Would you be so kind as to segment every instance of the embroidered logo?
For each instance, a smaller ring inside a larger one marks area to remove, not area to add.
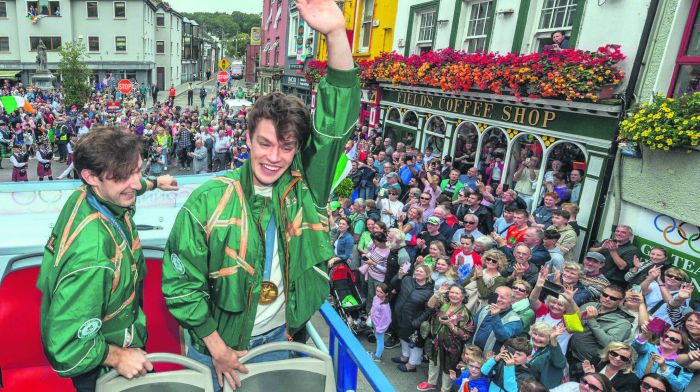
[[[173,253],[172,252],[170,259],[171,259],[171,263],[175,271],[182,275],[186,274],[185,273],[185,268],[182,262],[177,254]]]
[[[94,318],[88,320],[83,323],[79,329],[77,334],[78,338],[82,339],[89,338],[96,334],[99,330],[101,328],[102,322],[99,318]]]
[[[57,237],[56,236],[52,234],[49,239],[46,245],[46,248],[49,252],[54,253],[54,243]]]

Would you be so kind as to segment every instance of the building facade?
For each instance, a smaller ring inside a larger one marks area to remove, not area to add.
[[[167,5],[167,3],[160,3],[156,9],[155,38],[155,56],[156,60],[155,81],[159,89],[163,91],[173,85],[178,86],[181,82],[182,52],[181,48],[182,42],[183,19],[182,15]]]
[[[287,45],[284,53],[285,63],[282,79],[282,91],[288,94],[294,95],[298,97],[308,104],[311,104],[311,97],[312,93],[310,84],[306,80],[304,76],[304,69],[308,62],[314,59],[317,52],[317,46],[319,34],[308,26],[300,16],[298,11],[294,3],[290,3],[287,32],[285,32]]]
[[[259,66],[257,70],[258,82],[258,87],[261,93],[264,94],[274,91],[282,91],[282,76],[284,69],[286,56],[288,45],[287,36],[288,16],[290,4],[288,0],[263,0],[263,11],[261,31],[261,45]]]
[[[48,6],[36,1],[9,1],[0,1],[0,71],[15,71],[21,81],[28,83],[36,68],[36,51],[39,41],[43,41],[47,49],[48,68],[55,72],[60,58],[61,43],[73,41],[83,42],[87,49],[86,64],[93,73],[93,80],[101,80],[111,73],[116,79],[127,78],[143,83],[151,83],[155,77],[156,61],[155,22],[156,6],[149,0],[99,1],[77,1],[73,0],[47,1]],[[31,8],[39,10],[33,18],[30,12]]]

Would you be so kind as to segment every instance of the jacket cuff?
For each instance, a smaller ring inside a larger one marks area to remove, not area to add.
[[[203,338],[208,336],[212,334],[217,328],[217,323],[210,317],[208,317],[203,324],[192,328],[195,333],[198,337]]]
[[[347,70],[339,70],[329,67],[326,75],[326,79],[328,83],[336,87],[344,87],[346,88],[353,87],[358,80],[358,67],[355,63],[353,69]]]

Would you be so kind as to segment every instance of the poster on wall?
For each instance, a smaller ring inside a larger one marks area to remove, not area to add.
[[[652,247],[661,247],[667,250],[670,259],[674,266],[681,268],[690,275],[696,288],[700,291],[700,228],[692,224],[646,209],[641,208],[633,242],[647,258]]]

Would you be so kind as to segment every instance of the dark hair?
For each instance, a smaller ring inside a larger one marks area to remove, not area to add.
[[[615,284],[610,284],[605,287],[607,288],[620,293],[623,294],[625,293],[624,289],[620,286]]]
[[[551,212],[552,215],[560,216],[568,220],[569,218],[570,220],[570,215],[569,211],[564,210],[560,209],[558,209]]]
[[[471,234],[464,233],[460,236],[460,240],[463,239],[469,239],[473,244],[475,240],[474,238]]]
[[[550,38],[553,38],[554,34],[559,33],[563,36],[566,37],[565,32],[561,30],[556,30],[552,32],[551,31]]]
[[[513,213],[515,214],[524,215],[525,218],[529,218],[529,214],[530,215],[527,210],[523,209],[516,209]]]
[[[338,220],[338,222],[343,221],[345,221],[349,228],[350,227],[352,226],[351,221],[349,218],[345,217],[340,217]]]
[[[527,379],[519,382],[518,385],[518,392],[547,392],[550,390],[538,381],[531,379]]]
[[[74,151],[74,167],[79,174],[83,169],[87,169],[102,180],[107,179],[117,181],[127,180],[133,173],[139,169],[139,159],[142,149],[142,136],[128,133],[117,127],[99,126],[93,128],[89,133],[79,138]]]
[[[376,232],[371,235],[371,239],[374,240],[375,240],[381,243],[386,243],[387,239],[387,237],[386,233],[382,231],[383,232]]]
[[[673,390],[671,383],[669,382],[667,378],[661,375],[655,373],[651,373],[642,377],[640,381],[642,381],[647,378],[651,378],[662,383],[663,384],[666,391],[667,392],[672,392]]]
[[[546,229],[544,233],[544,239],[553,240],[558,240],[561,238],[561,234],[555,229]]]
[[[581,380],[585,377],[591,376],[601,383],[603,390],[602,392],[615,392],[615,388],[614,388],[612,383],[608,377],[603,374],[599,373],[587,373],[587,374],[582,375]]]
[[[518,203],[513,202],[509,203],[505,206],[504,211],[506,211],[512,213],[513,213],[519,209],[519,208],[517,204]]]
[[[274,92],[268,94],[257,100],[248,114],[247,119],[248,127],[251,138],[261,120],[266,119],[273,121],[277,138],[281,141],[286,139],[291,136],[297,140],[297,147],[300,148],[305,145],[310,133],[311,125],[311,117],[308,109],[304,103],[298,98],[294,96],[289,96],[279,92]]]
[[[386,234],[387,228],[387,224],[380,220],[375,220],[375,226],[377,226],[381,228],[383,232],[385,232]]]
[[[524,353],[528,355],[532,352],[532,346],[527,338],[522,336],[518,336],[507,340],[505,343],[506,347],[509,347],[516,351]]]
[[[386,295],[385,300],[381,303],[389,303],[391,296],[391,289],[387,283],[381,282],[376,287],[381,289]]]

